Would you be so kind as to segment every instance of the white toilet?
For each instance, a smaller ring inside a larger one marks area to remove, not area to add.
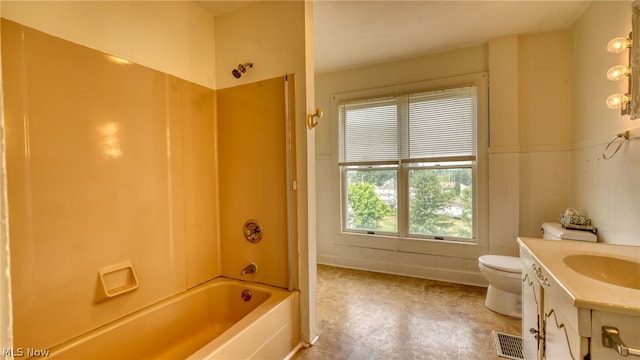
[[[480,271],[489,283],[485,303],[488,308],[496,312],[506,315],[519,318],[521,317],[521,302],[522,282],[521,277],[523,265],[519,257],[496,255],[484,255],[479,258],[479,267]],[[542,233],[544,239],[564,240],[571,240],[597,242],[597,236],[591,232],[565,229],[558,223],[546,222],[542,224]]]

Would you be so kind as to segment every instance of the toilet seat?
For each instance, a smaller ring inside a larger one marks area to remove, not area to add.
[[[479,258],[479,262],[486,267],[492,269],[504,272],[516,274],[522,274],[522,263],[519,257],[506,256],[500,255],[485,255],[480,257]]]

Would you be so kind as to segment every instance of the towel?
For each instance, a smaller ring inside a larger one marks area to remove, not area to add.
[[[562,215],[560,221],[563,225],[591,225],[591,219],[585,216],[581,215]]]
[[[585,216],[577,214],[575,215],[570,215],[566,214],[560,216],[560,222],[563,227],[567,229],[582,230],[589,231],[595,233],[597,232],[597,228],[591,224],[591,219]]]

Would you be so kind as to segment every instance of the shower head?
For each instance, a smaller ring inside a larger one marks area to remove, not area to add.
[[[240,78],[242,75],[244,73],[249,69],[253,67],[253,63],[248,62],[250,63],[240,64],[238,65],[237,69],[233,69],[232,71],[232,75],[236,78]]]

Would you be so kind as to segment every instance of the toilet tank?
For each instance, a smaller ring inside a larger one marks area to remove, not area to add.
[[[546,222],[542,224],[542,233],[544,239],[563,240],[572,240],[592,242],[597,242],[597,235],[591,232],[587,231],[567,229],[563,228],[560,223],[552,222]]]

